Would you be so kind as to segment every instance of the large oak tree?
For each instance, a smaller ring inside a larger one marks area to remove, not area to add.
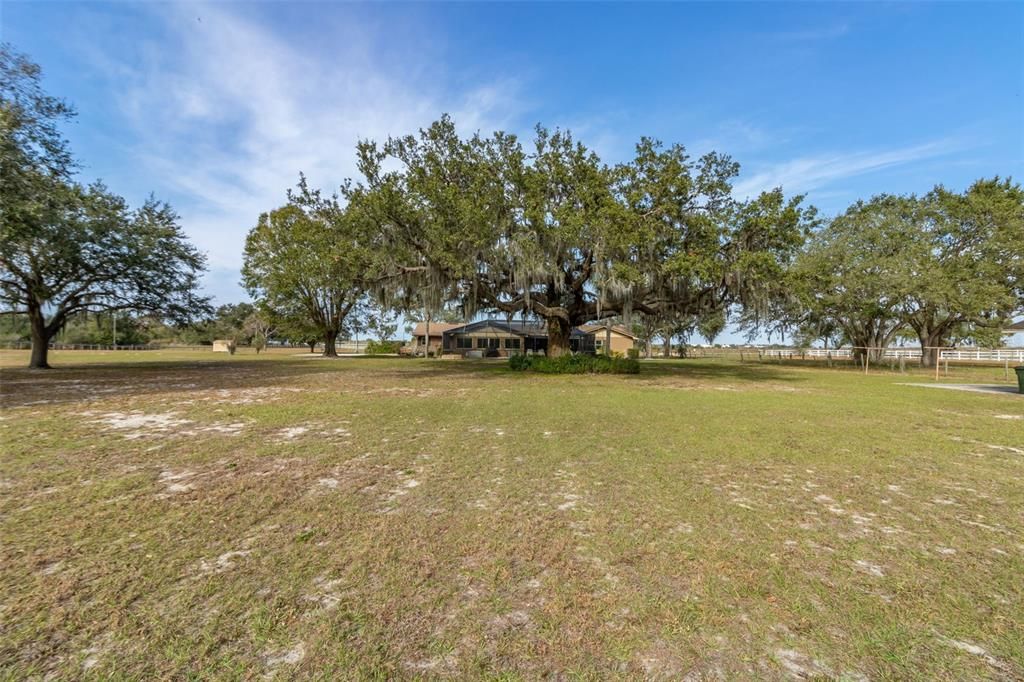
[[[882,195],[856,203],[813,236],[790,276],[794,295],[777,315],[801,328],[808,336],[820,336],[839,330],[859,356],[866,352],[876,360],[901,332],[911,329],[922,347],[922,365],[933,366],[941,348],[966,339],[997,338],[1003,323],[1024,306],[1024,189],[1010,181],[997,178],[977,181],[964,193],[954,193],[940,186],[923,196]]]
[[[48,343],[71,316],[84,311],[119,310],[152,313],[179,320],[206,309],[206,301],[196,295],[199,275],[204,268],[204,258],[187,240],[171,207],[152,198],[135,210],[99,183],[84,188],[72,180],[74,164],[57,124],[73,115],[71,107],[45,93],[40,84],[40,68],[5,44],[0,50],[0,183],[0,301],[10,313],[28,315],[32,339],[31,368],[48,368]]]
[[[651,315],[718,315],[735,304],[761,305],[776,293],[773,282],[795,254],[814,212],[799,207],[800,198],[786,200],[778,190],[744,203],[732,199],[730,185],[739,167],[728,158],[712,153],[692,161],[680,145],[664,148],[655,141],[642,139],[631,162],[610,168],[568,133],[538,128],[532,148],[526,152],[515,137],[501,132],[461,138],[447,116],[415,136],[392,138],[382,144],[363,142],[358,149],[363,182],[345,188],[350,207],[383,238],[379,270],[398,290],[416,287],[436,292],[436,308],[455,297],[469,314],[479,309],[539,318],[547,323],[550,353],[566,352],[572,328],[589,321],[638,312]]]
[[[793,306],[785,311],[796,326],[816,330],[839,328],[845,340],[852,345],[856,357],[877,360],[891,343],[904,324],[900,308],[909,284],[906,267],[909,247],[903,227],[913,214],[914,206],[904,198],[883,195],[866,202],[859,201],[814,234],[801,254],[789,278],[793,293]]]
[[[1008,180],[993,178],[976,182],[962,194],[939,186],[920,199],[910,199],[914,204],[914,212],[909,214],[901,237],[908,245],[905,267],[906,289],[900,308],[903,319],[915,332],[923,349],[922,364],[933,367],[938,357],[938,349],[961,339],[998,338],[1005,322],[1024,305],[1024,189]]]

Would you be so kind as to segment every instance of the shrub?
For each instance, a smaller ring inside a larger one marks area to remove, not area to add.
[[[510,358],[509,365],[513,371],[531,371],[550,374],[585,374],[590,373],[613,374],[633,374],[638,373],[640,368],[639,362],[636,358],[609,357],[605,355],[592,355],[577,354],[554,357],[517,355]]]
[[[401,341],[381,341],[371,340],[366,343],[365,352],[370,355],[381,354],[394,354],[399,352],[399,348],[403,345]]]
[[[523,354],[516,354],[509,357],[509,367],[514,371],[524,371],[529,369],[531,364],[532,356],[528,356]]]
[[[634,360],[638,360],[640,352],[638,348],[628,348],[627,351],[627,358]]]

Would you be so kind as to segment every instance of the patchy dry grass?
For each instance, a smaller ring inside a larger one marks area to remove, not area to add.
[[[521,376],[489,363],[350,358],[333,361],[266,355],[55,353],[53,372],[17,370],[25,355],[1,354],[3,415],[0,421],[3,563],[0,569],[0,662],[3,678],[476,678],[650,678],[1020,679],[1024,666],[1024,397],[916,390],[901,375],[715,361],[654,362],[638,376]],[[1002,382],[1002,369],[955,369],[943,381]]]

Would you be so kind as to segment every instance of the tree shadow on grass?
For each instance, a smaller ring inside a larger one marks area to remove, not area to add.
[[[48,370],[0,368],[0,407],[7,408],[49,404],[74,403],[99,399],[150,395],[162,393],[181,393],[183,402],[190,400],[190,394],[206,391],[293,387],[304,377],[337,374],[340,386],[347,376],[380,384],[413,382],[418,378],[434,378],[442,376],[488,380],[508,375],[507,363],[483,362],[466,362],[366,356],[351,358],[342,356],[338,358],[299,357],[267,358],[213,358],[206,360],[190,359],[60,363]]]
[[[522,380],[567,377],[512,371],[505,360],[432,360],[369,356],[356,358],[244,358],[197,360],[154,360],[59,364],[50,370],[31,370],[23,368],[4,368],[0,373],[0,406],[5,408],[68,403],[166,393],[181,393],[183,401],[188,401],[190,392],[288,387],[305,377],[336,374],[341,387],[347,377],[381,384],[414,382],[418,379],[450,378],[467,381]],[[652,383],[671,378],[713,382],[799,382],[807,379],[790,368],[765,364],[707,360],[660,360],[642,362],[640,375],[600,375],[606,379],[620,379],[627,385],[635,382]],[[585,381],[589,375],[571,375]]]
[[[640,374],[635,376],[642,379],[679,378],[706,381],[752,382],[800,382],[807,381],[808,377],[802,373],[794,371],[794,367],[782,365],[772,365],[765,363],[739,362],[727,360],[683,359],[679,360],[654,360],[642,362]]]

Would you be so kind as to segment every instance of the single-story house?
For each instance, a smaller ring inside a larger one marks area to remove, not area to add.
[[[436,352],[439,348],[444,355],[488,357],[506,357],[520,353],[533,354],[546,354],[548,346],[547,326],[542,322],[489,319],[465,324],[431,324],[429,346],[427,342],[425,324],[421,323],[416,326],[410,352],[420,355],[425,347]],[[596,324],[575,328],[570,335],[570,349],[574,352],[590,353],[601,352],[604,346],[606,331],[605,325]],[[612,351],[625,354],[627,350],[634,347],[636,338],[624,328],[615,325],[612,329]]]
[[[1003,328],[1002,332],[1005,337],[1007,337],[1004,343],[1008,345],[1012,345],[1016,342],[1024,341],[1024,320],[1020,320],[1020,321],[1010,324]]]
[[[427,323],[421,322],[415,326],[411,343],[411,352],[415,355],[425,355],[425,351],[435,352],[442,347],[443,335],[446,331],[464,326],[464,324],[460,323],[453,324],[449,323],[431,322],[429,325],[429,341],[427,337]]]
[[[490,319],[466,324],[446,331],[443,337],[443,353],[464,356],[468,355],[472,356],[507,357],[518,353],[534,354],[546,354],[548,343],[546,326],[542,323],[526,321],[511,321]],[[575,352],[594,352],[593,339],[579,329],[574,329],[570,335],[570,349]]]
[[[626,355],[627,351],[637,346],[639,338],[622,325],[612,325],[610,332],[610,345],[612,353]],[[598,354],[606,352],[604,345],[608,335],[608,326],[600,323],[584,325],[579,329],[594,338],[595,350]]]

